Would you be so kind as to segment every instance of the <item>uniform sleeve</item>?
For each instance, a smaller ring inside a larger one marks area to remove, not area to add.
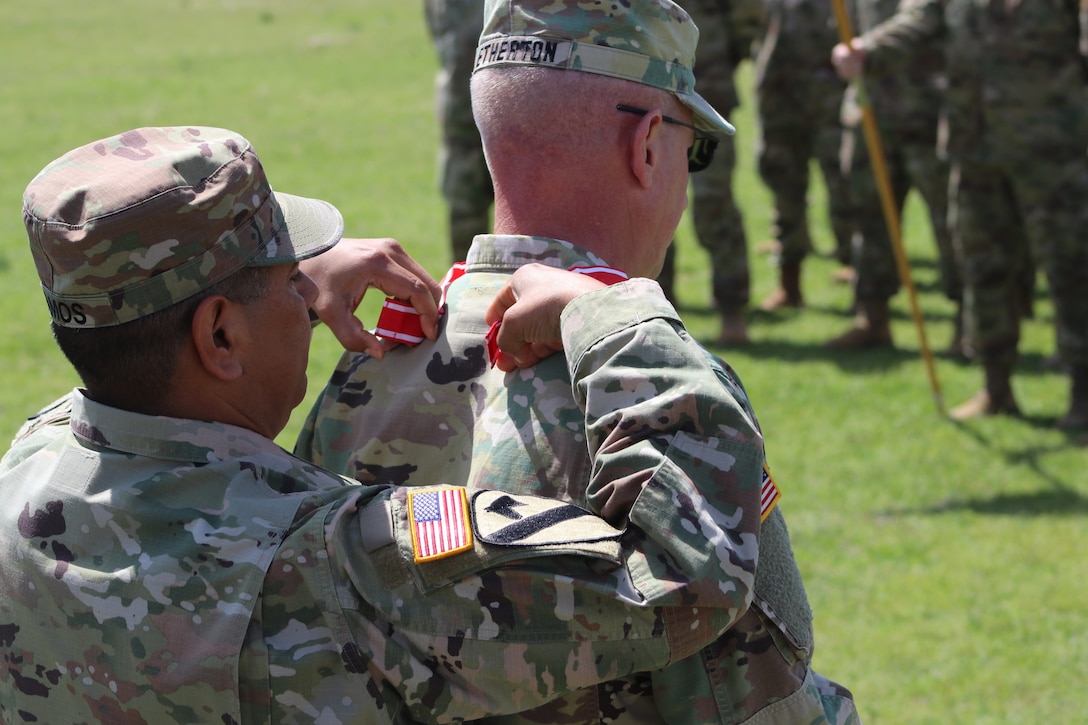
[[[0,461],[0,473],[4,473],[14,468],[27,458],[56,439],[68,435],[74,393],[70,392],[28,418],[16,433],[8,450]]]
[[[764,456],[762,439],[754,420],[730,387],[726,387],[705,351],[689,337],[655,282],[633,280],[577,298],[563,314],[564,341],[576,398],[586,415],[587,445],[595,463],[587,494],[589,507],[617,526],[629,520],[627,561],[641,591],[661,602],[686,601],[729,613],[730,625],[751,603],[760,521],[760,499]]]
[[[762,38],[766,31],[768,22],[767,8],[764,0],[734,0],[729,6],[728,23],[731,39],[731,47],[733,55],[732,61],[735,66],[752,56],[755,42]]]
[[[943,37],[946,32],[944,10],[945,0],[901,0],[897,13],[864,34],[861,39],[866,51],[866,73],[881,75],[898,70],[917,49],[936,38]]]
[[[519,552],[476,542],[474,549],[439,563],[413,563],[404,532],[408,518],[403,499],[419,489],[390,489],[373,499],[342,503],[295,532],[291,542],[323,540],[334,593],[318,598],[330,604],[326,615],[333,648],[352,657],[355,671],[365,669],[385,708],[407,720],[453,721],[525,711],[571,691],[677,662],[712,642],[744,613],[752,600],[763,444],[752,420],[718,377],[703,351],[690,339],[655,283],[638,279],[580,297],[564,314],[563,325],[575,393],[586,416],[588,447],[596,462],[589,490],[590,508],[604,515],[617,533],[614,553],[577,552],[574,546],[548,552],[526,547]],[[375,521],[391,521],[397,543],[374,547]],[[322,556],[301,556],[292,548],[293,561],[320,562]],[[321,577],[308,576],[309,586],[320,585]]]
[[[691,655],[717,638],[727,624],[727,614],[694,606],[660,607],[636,588],[627,567],[607,555],[577,554],[574,546],[550,555],[527,547],[522,554],[477,542],[474,549],[434,563],[414,563],[403,533],[408,524],[402,489],[389,489],[366,503],[354,499],[326,509],[297,530],[283,548],[292,568],[280,585],[300,605],[283,607],[285,624],[267,638],[271,642],[303,642],[295,650],[272,654],[276,661],[290,661],[292,673],[314,673],[313,679],[294,688],[310,703],[332,689],[337,679],[356,682],[360,712],[376,708],[388,713],[393,722],[457,722],[530,710],[564,694],[646,670],[654,670]],[[368,542],[381,511],[390,511],[397,541],[368,552]],[[432,579],[430,569],[441,569],[447,560],[461,573],[447,583]]]

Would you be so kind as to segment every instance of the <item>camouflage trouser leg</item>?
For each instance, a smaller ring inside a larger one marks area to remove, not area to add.
[[[712,268],[712,289],[715,302],[720,309],[739,309],[747,306],[750,298],[750,276],[746,237],[741,213],[735,202],[732,191],[732,175],[735,164],[735,145],[730,139],[720,143],[712,163],[707,169],[691,176],[693,197],[692,204],[693,221],[699,243],[709,252]]]
[[[854,205],[856,229],[852,242],[852,261],[855,271],[855,295],[858,300],[888,300],[899,291],[900,281],[894,250],[880,196],[879,187],[871,165],[867,148],[860,128],[854,128],[844,148],[844,157],[849,164],[849,180]],[[905,169],[900,156],[893,147],[892,151],[885,156],[885,163],[897,208],[901,213],[909,186]]]
[[[773,196],[772,220],[775,237],[781,246],[777,261],[780,266],[800,264],[812,248],[807,216],[807,195],[809,183],[809,161],[813,154],[814,142],[812,130],[804,127],[787,127],[776,126],[763,128],[758,157],[758,166],[760,174]]]
[[[848,176],[844,172],[842,160],[842,150],[844,139],[844,129],[836,123],[822,126],[817,129],[814,147],[814,151],[827,191],[829,221],[835,242],[834,257],[843,264],[849,263],[851,258],[851,241],[854,228],[854,215],[851,190]]]
[[[469,86],[479,36],[483,23],[483,3],[478,0],[427,0],[425,8],[429,30],[441,63],[436,79],[436,97],[437,113],[442,132],[438,163],[441,189],[448,206],[450,239],[454,260],[464,260],[474,235],[490,230],[490,209],[493,198],[491,180],[485,163],[481,141],[472,114]]]
[[[1035,262],[1045,274],[1054,308],[1058,352],[1068,365],[1082,368],[1088,365],[1088,203],[1088,163],[1082,150],[1072,151],[1058,161],[1045,164],[1011,164],[1007,172],[1022,213]],[[1013,279],[1016,284],[1023,276]]]
[[[747,306],[750,298],[750,278],[746,240],[741,212],[734,201],[732,180],[735,163],[735,146],[730,139],[720,143],[712,163],[706,170],[692,175],[692,218],[698,242],[709,252],[712,270],[712,294],[719,310],[740,310]],[[699,51],[699,93],[719,112],[728,114],[737,106],[738,100],[734,77],[734,64],[729,46],[728,4],[717,0],[693,0],[685,5],[700,30]]]
[[[949,163],[937,157],[934,144],[918,145],[909,144],[901,146],[910,183],[923,199],[926,205],[937,249],[940,286],[946,297],[951,300],[962,300],[962,282],[948,225],[948,201]]]
[[[1016,282],[1018,267],[1028,243],[1019,205],[1008,178],[1000,169],[975,163],[954,163],[950,177],[949,198],[950,210],[949,221],[955,247],[963,272],[965,327],[966,336],[983,364],[1010,365],[1015,362],[1020,329],[1020,291]]]

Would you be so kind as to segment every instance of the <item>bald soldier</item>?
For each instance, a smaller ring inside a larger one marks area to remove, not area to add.
[[[730,533],[731,521],[759,522],[760,486],[751,475],[712,501],[700,495],[693,478],[706,461],[737,456],[751,473],[760,465],[760,438],[741,409],[694,352],[675,314],[652,282],[635,281],[610,287],[584,275],[531,267],[510,278],[486,316],[511,360],[561,345],[570,356],[569,391],[584,411],[584,444],[597,464],[587,491],[609,511],[610,522],[572,504],[499,490],[504,474],[480,468],[454,486],[440,473],[427,486],[407,489],[343,479],[288,454],[273,443],[305,392],[311,308],[319,291],[299,265],[338,244],[342,216],[326,202],[273,192],[250,142],[230,130],[192,126],[138,129],[81,146],[45,167],[24,192],[24,220],[57,341],[84,384],[27,424],[0,463],[5,504],[0,511],[0,643],[0,722],[402,723],[459,721],[532,708],[574,690],[685,658],[732,626],[750,604],[755,576],[754,541]],[[673,383],[635,400],[608,392],[638,382],[623,360],[676,348]]]
[[[616,505],[635,495],[627,485],[596,489],[592,435],[579,412],[578,387],[560,356],[516,372],[499,356],[492,367],[487,342],[489,300],[530,262],[601,275],[625,285],[656,275],[687,202],[689,171],[705,168],[717,141],[734,129],[696,90],[693,67],[698,31],[683,8],[663,0],[641,0],[609,5],[574,2],[488,0],[472,84],[473,106],[496,191],[495,234],[476,236],[464,265],[455,266],[447,277],[444,317],[437,340],[390,352],[381,363],[365,355],[344,355],[311,412],[296,449],[300,455],[364,482],[381,481],[416,486],[431,480],[472,481],[483,471],[504,493],[531,493],[593,510],[615,523]],[[721,424],[711,435],[720,438],[724,455],[701,459],[696,486],[713,508],[736,511],[737,490],[760,489],[758,510],[719,520],[726,540],[746,542],[757,571],[751,601],[726,634],[707,649],[668,668],[595,685],[516,716],[488,721],[507,723],[733,723],[761,717],[770,722],[853,722],[857,715],[849,692],[813,671],[811,613],[751,404],[736,373],[683,332],[673,344],[623,355],[628,377],[598,394],[636,406],[668,389],[678,364],[697,361],[714,377],[713,394],[723,407]],[[662,422],[692,419],[697,397],[657,410]],[[748,585],[723,569],[721,587],[729,591]],[[678,454],[687,447],[680,434],[669,445]],[[683,580],[687,563],[680,561],[675,575]],[[595,313],[606,317],[615,312],[599,306]]]

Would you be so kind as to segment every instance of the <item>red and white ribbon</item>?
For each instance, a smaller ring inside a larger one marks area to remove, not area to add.
[[[411,346],[419,345],[425,338],[421,324],[421,315],[406,301],[395,298],[387,298],[383,304],[375,331],[375,335]],[[608,285],[614,284],[628,279],[628,275],[620,270],[601,265],[575,265],[569,271],[590,276]],[[440,315],[445,313],[447,290],[453,282],[465,274],[466,262],[458,262],[453,265],[440,282],[442,293],[440,304]],[[485,335],[488,357],[493,368],[497,360],[499,352],[496,339],[500,323],[494,323]]]

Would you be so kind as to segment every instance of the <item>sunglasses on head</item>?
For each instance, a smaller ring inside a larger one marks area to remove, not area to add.
[[[685,127],[693,130],[695,134],[695,139],[693,143],[688,149],[688,168],[690,174],[706,169],[711,162],[719,142],[704,131],[688,123],[662,114],[662,120],[666,123]],[[617,104],[616,109],[620,111],[643,116],[647,114],[648,110],[624,104]]]

